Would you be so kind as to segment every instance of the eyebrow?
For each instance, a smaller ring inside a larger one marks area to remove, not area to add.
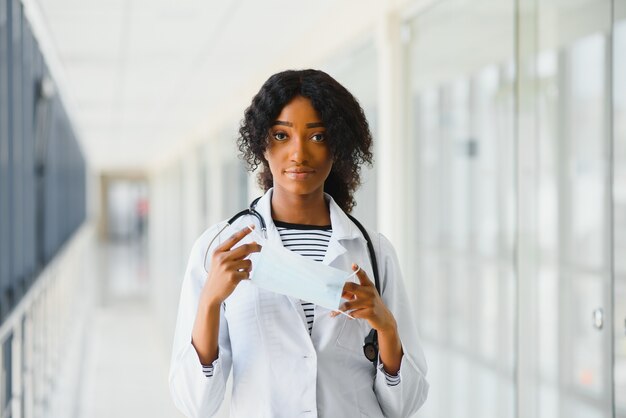
[[[312,122],[314,123],[309,123],[305,124],[306,128],[311,128],[324,127],[324,126],[323,122]],[[284,126],[293,127],[293,125],[291,122],[276,120],[273,125],[280,125]]]

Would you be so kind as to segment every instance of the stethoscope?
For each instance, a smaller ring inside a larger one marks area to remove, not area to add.
[[[261,214],[256,211],[256,205],[261,196],[252,201],[249,207],[239,212],[229,219],[226,223],[217,233],[212,239],[207,247],[204,255],[203,268],[208,273],[206,266],[206,261],[209,250],[217,237],[228,227],[241,217],[247,215],[252,215],[258,220],[261,227],[261,232],[264,238],[267,239],[267,229],[265,221]],[[363,352],[366,358],[373,363],[376,368],[378,357],[378,343],[376,330],[372,329],[364,340]],[[380,293],[377,263],[371,240],[364,227],[351,215],[347,215],[361,231],[366,239],[371,260],[374,271],[376,289]]]
[[[206,266],[206,262],[208,255],[209,250],[215,240],[225,229],[231,225],[238,219],[243,216],[248,215],[252,215],[258,220],[261,227],[261,233],[264,239],[267,239],[267,228],[264,219],[261,214],[256,211],[256,205],[259,200],[262,196],[253,200],[248,208],[243,210],[239,212],[229,219],[226,223],[217,233],[212,239],[206,249],[204,255],[203,266],[204,270],[208,273]]]

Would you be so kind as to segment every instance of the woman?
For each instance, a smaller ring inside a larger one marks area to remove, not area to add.
[[[344,301],[338,310],[349,313],[355,320],[308,301],[269,291],[255,284],[254,260],[263,247],[252,239],[250,224],[254,224],[255,217],[243,216],[229,226],[223,222],[207,230],[194,244],[182,287],[170,374],[170,389],[176,405],[188,416],[211,416],[218,410],[223,399],[231,366],[234,372],[230,416],[245,417],[287,417],[304,416],[339,417],[391,417],[410,416],[423,404],[427,396],[426,363],[421,349],[393,247],[381,234],[369,232],[377,261],[381,295],[374,286],[372,264],[363,234],[347,215],[355,205],[353,194],[359,183],[360,165],[371,162],[371,135],[363,111],[354,97],[328,74],[315,70],[281,72],[268,79],[247,109],[239,133],[238,146],[252,171],[260,165],[259,183],[266,192],[255,207],[267,224],[267,245],[281,245],[298,254],[348,272],[355,271],[358,282],[347,281],[340,292]],[[378,334],[378,356],[374,364],[363,355],[364,340],[373,328]]]

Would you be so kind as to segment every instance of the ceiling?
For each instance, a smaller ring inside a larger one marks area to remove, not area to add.
[[[320,42],[332,42],[334,34],[341,34],[341,24],[332,23],[338,8],[332,0],[301,1],[287,0],[31,0],[37,10],[39,33],[46,38],[44,54],[57,63],[55,78],[62,80],[59,84],[91,166],[96,170],[139,170],[163,159],[189,137],[198,135],[197,126],[233,124],[237,120],[223,120],[223,111],[244,94],[249,100],[255,89],[275,69],[300,67],[308,64],[306,50],[319,33]],[[340,1],[344,11],[373,8],[374,1]]]

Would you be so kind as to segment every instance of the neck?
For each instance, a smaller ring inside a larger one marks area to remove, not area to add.
[[[328,205],[324,198],[323,190],[307,195],[295,195],[280,189],[274,188],[272,195],[271,205],[272,211],[272,219],[289,223],[309,225],[330,225],[330,214]]]

